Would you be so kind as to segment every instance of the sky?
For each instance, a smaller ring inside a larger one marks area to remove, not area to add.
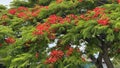
[[[8,6],[12,0],[0,0],[0,4]]]

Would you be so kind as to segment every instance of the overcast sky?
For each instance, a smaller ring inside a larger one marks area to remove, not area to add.
[[[12,0],[0,0],[0,4],[7,5],[9,5]]]

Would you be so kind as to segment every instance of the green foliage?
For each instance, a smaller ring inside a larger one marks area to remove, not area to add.
[[[0,15],[0,57],[2,57],[2,59],[0,59],[0,62],[4,62],[5,65],[9,68],[28,68],[26,67],[33,68],[48,68],[52,67],[59,68],[79,68],[85,65],[91,63],[85,59],[91,58],[90,57],[90,56],[98,52],[103,53],[103,49],[102,46],[107,46],[108,48],[108,55],[111,57],[119,57],[119,51],[115,51],[120,49],[120,42],[119,44],[120,38],[120,9],[120,5],[115,3],[116,4],[106,4],[98,7],[101,8],[105,8],[104,13],[100,13],[97,17],[91,17],[95,14],[95,10],[90,10],[97,6],[98,1],[94,0],[85,0],[81,2],[77,0],[60,0],[63,2],[56,2],[56,0],[38,0],[34,1],[32,0],[24,1],[16,0],[18,1],[13,1],[11,4],[11,8],[16,9],[11,11],[13,12],[10,12],[11,9],[5,9],[2,5],[2,9]],[[54,56],[58,55],[57,58],[57,62],[56,60],[55,62],[56,58],[51,55],[54,50],[60,50],[64,53],[60,54],[56,54],[56,51]],[[108,24],[103,24],[106,22],[105,20],[99,23],[98,20],[106,18],[106,17],[109,19]],[[85,51],[81,51],[80,49],[83,45],[86,46]],[[10,39],[6,40],[9,36],[15,39],[15,41]],[[85,15],[82,19],[81,15]],[[86,55],[86,58],[81,56]],[[47,62],[48,60],[52,62],[48,63]],[[26,6],[24,7],[19,7],[21,6]],[[96,11],[100,10],[102,9],[96,9],[98,10]],[[61,19],[59,20],[57,22],[57,19]],[[55,47],[54,44],[50,44],[53,43],[55,43]],[[21,15],[21,17],[18,16]],[[1,10],[1,5],[0,8]],[[25,16],[26,18],[23,17]],[[50,58],[55,58],[53,59]]]
[[[7,9],[4,5],[0,5],[0,10],[4,10]]]

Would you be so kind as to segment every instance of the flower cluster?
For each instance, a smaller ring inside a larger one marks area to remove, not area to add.
[[[38,24],[36,27],[36,31],[32,32],[36,35],[41,35],[45,33],[43,32],[49,32],[49,25],[46,23],[42,24]]]
[[[60,3],[64,1],[65,0],[56,0],[57,3]],[[82,2],[84,0],[79,0],[77,1]]]
[[[108,25],[109,21],[109,19],[106,15],[105,12],[105,8],[96,7],[96,8],[92,10],[94,11],[88,11],[86,15],[82,15],[79,17],[85,20],[88,20],[93,19],[97,20],[98,24],[104,25]],[[91,17],[90,12],[91,14],[94,13]]]
[[[37,17],[40,12],[41,9],[43,8],[48,9],[48,6],[37,6],[31,10],[30,10],[26,7],[21,6],[21,7],[9,9],[8,12],[9,14],[17,16],[18,18],[22,18],[26,20],[27,19],[31,19],[31,17]]]
[[[108,25],[108,21],[110,21],[106,18],[104,19],[99,19],[97,22],[102,25]]]
[[[46,63],[55,63],[56,62],[63,57],[64,54],[63,51],[59,50],[53,50],[52,52],[51,50],[50,56],[46,61]]]
[[[75,50],[71,47],[69,47],[66,53],[66,56],[70,56],[73,52]]]
[[[5,20],[9,18],[8,17],[5,13],[3,16],[2,14],[1,20]]]
[[[54,39],[55,38],[55,34],[52,32],[50,32],[50,26],[54,24],[64,24],[66,22],[70,23],[73,18],[73,20],[76,19],[77,21],[78,17],[73,14],[69,14],[71,15],[68,15],[64,18],[63,18],[59,16],[54,15],[50,15],[47,19],[46,22],[45,22],[42,24],[38,24],[36,27],[36,29],[33,33],[33,34],[38,35],[43,35],[45,31],[46,32],[50,34],[47,36],[51,39]]]
[[[80,17],[85,20],[94,19],[100,15],[104,15],[105,13],[104,12],[105,8],[96,7],[96,8],[92,10],[94,11],[90,11],[90,10],[85,14],[87,15],[81,15]],[[94,13],[91,17],[89,14],[93,12]]]
[[[93,8],[93,10],[95,14],[94,13],[93,18],[95,18],[99,16],[100,14],[104,15],[105,13],[104,12],[105,8],[96,7],[94,10]]]
[[[64,24],[62,23],[66,22],[70,23],[71,21],[72,20],[77,19],[79,18],[75,15],[73,14],[69,14],[71,15],[68,15],[64,18],[63,18],[59,16],[53,15],[49,16],[47,22],[51,24],[58,24],[56,23]]]
[[[118,3],[120,3],[120,0],[117,0]]]
[[[13,44],[15,41],[15,39],[11,37],[7,37],[9,38],[5,38],[5,42],[9,44]]]
[[[17,9],[11,9],[7,12],[13,15],[15,15],[15,14],[17,11]]]
[[[48,17],[48,21],[47,22],[51,24],[55,24],[61,21],[62,19],[63,18],[55,15],[52,15]]]
[[[20,18],[27,18],[27,14],[23,12],[21,12],[17,14],[17,17]]]

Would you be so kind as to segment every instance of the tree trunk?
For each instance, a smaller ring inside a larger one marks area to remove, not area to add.
[[[111,61],[109,56],[108,55],[108,50],[107,45],[104,45],[103,48],[103,57],[104,61],[106,64],[107,68],[114,68],[114,67]]]
[[[102,53],[100,53],[99,56],[96,61],[95,64],[97,68],[103,68],[102,61]]]
[[[105,64],[106,62],[107,68],[114,68],[114,67],[111,61],[110,62],[110,58],[106,55],[103,56],[104,60]]]
[[[96,67],[99,68],[103,68],[102,61],[102,53],[99,53],[99,55],[97,59],[93,56],[91,54],[90,58],[91,58],[93,63],[95,63]]]
[[[111,45],[111,44],[107,42],[107,43],[102,39],[105,39],[106,35],[102,34],[100,36],[96,36],[97,38],[101,43],[100,42],[100,47],[102,51],[102,58],[103,58],[105,63],[107,67],[108,68],[114,68],[114,67],[111,61],[110,62],[110,57],[108,56],[109,54],[108,53],[108,49]]]

